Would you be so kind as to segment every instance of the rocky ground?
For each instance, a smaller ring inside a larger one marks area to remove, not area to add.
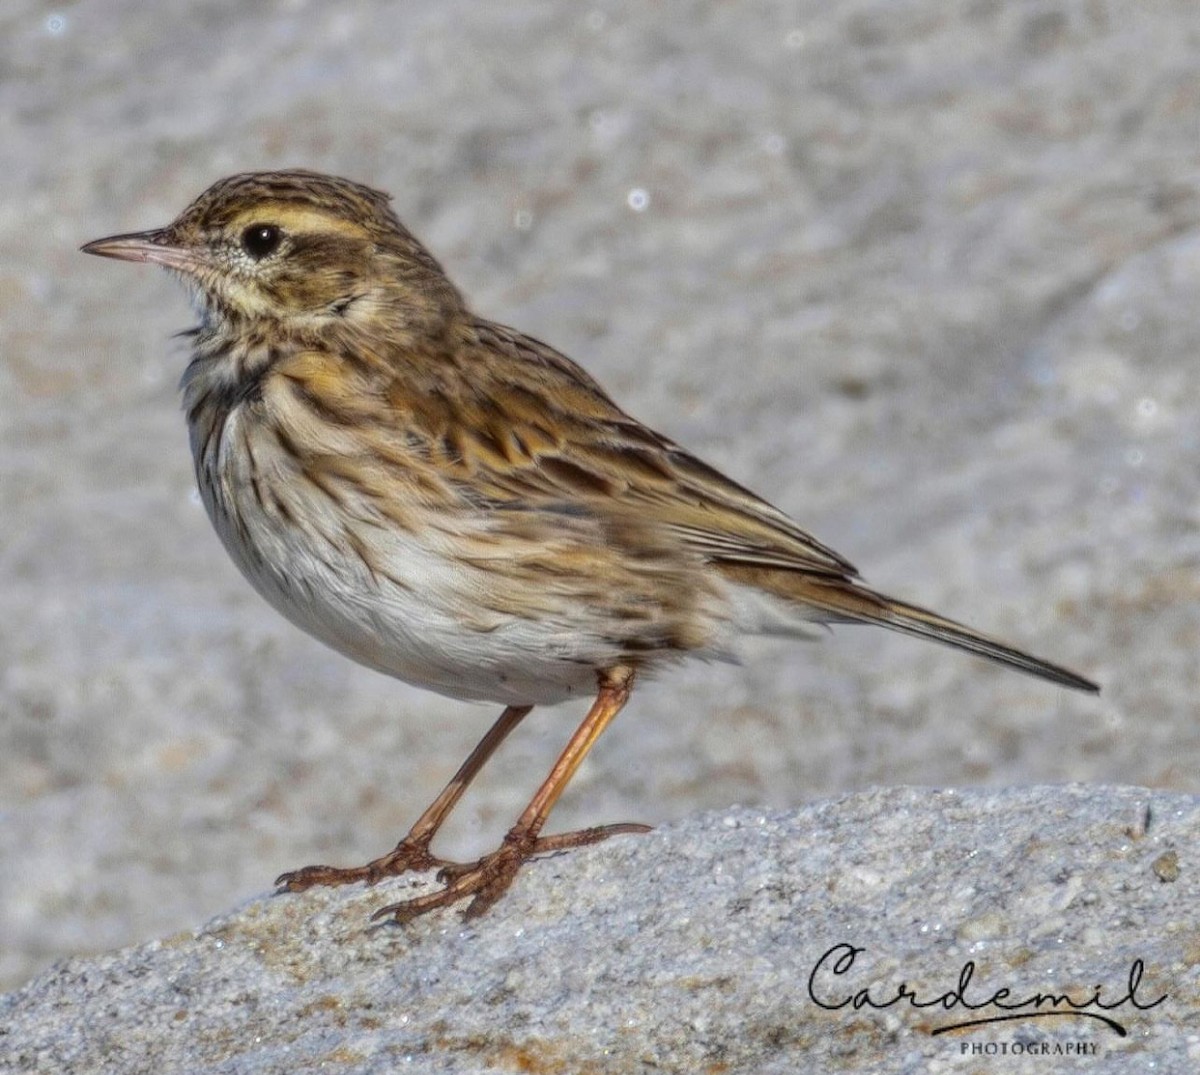
[[[1194,921],[1200,883],[1191,855],[1200,809],[1197,798],[1132,789],[1070,787],[967,791],[879,790],[781,813],[727,810],[533,865],[492,913],[466,927],[453,913],[405,925],[368,925],[372,910],[420,889],[407,882],[254,900],[196,930],[108,955],[67,961],[0,1002],[0,1068],[12,1073],[61,1071],[284,1075],[306,1072],[637,1072],[874,1073],[1001,1070],[1019,1075],[1056,1070],[1187,1075],[1200,1059],[1200,988]],[[1038,993],[1071,999],[1031,1004]],[[854,1004],[865,989],[873,1004]]]

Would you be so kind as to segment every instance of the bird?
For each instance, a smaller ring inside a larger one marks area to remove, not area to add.
[[[377,910],[374,917],[402,922],[466,900],[465,917],[478,917],[498,902],[528,859],[648,828],[627,822],[544,836],[546,819],[574,773],[639,681],[688,659],[735,657],[741,637],[760,634],[805,638],[826,624],[869,624],[955,647],[1067,688],[1096,693],[1092,680],[931,611],[870,589],[852,564],[764,499],[625,412],[587,371],[551,346],[476,314],[433,256],[400,221],[387,194],[351,180],[301,169],[236,173],[208,187],[168,226],[98,239],[80,248],[90,255],[163,266],[189,290],[197,318],[181,390],[198,487],[208,516],[235,565],[264,599],[302,630],[364,666],[452,698],[503,705],[501,716],[394,850],[361,867],[308,866],[277,877],[279,891],[380,880],[412,870],[438,869],[438,889]],[[484,764],[533,707],[583,698],[591,706],[549,773],[496,850],[464,864],[434,857],[431,840]]]

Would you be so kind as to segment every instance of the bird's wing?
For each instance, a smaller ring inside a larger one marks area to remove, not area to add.
[[[572,361],[541,342],[487,321],[475,324],[473,345],[460,350],[456,386],[470,385],[466,399],[425,402],[440,431],[429,441],[447,454],[443,462],[463,469],[463,488],[483,497],[492,510],[535,510],[630,516],[672,535],[708,561],[788,569],[845,580],[858,574],[850,563],[797,526],[784,513],[619,409],[594,379]]]

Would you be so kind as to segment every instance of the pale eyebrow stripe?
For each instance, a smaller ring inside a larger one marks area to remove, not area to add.
[[[367,238],[367,230],[360,225],[330,213],[276,201],[237,213],[230,222],[234,229],[260,223],[278,225],[284,232],[299,233],[316,231],[333,232]]]

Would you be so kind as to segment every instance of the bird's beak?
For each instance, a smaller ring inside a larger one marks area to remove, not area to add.
[[[82,252],[104,257],[135,262],[154,263],[168,268],[186,272],[193,272],[203,267],[204,262],[198,251],[173,241],[168,228],[121,234],[103,238],[87,243],[80,248]]]

